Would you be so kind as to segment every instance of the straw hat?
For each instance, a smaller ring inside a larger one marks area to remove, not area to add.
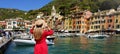
[[[43,24],[42,27],[43,28],[45,28],[47,26],[47,22],[46,24],[45,21],[40,19],[36,21],[35,24],[35,25],[39,25]]]

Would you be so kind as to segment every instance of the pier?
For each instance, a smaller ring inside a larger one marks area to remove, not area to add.
[[[4,54],[5,51],[8,47],[10,42],[12,41],[13,37],[12,37],[9,39],[2,38],[0,41],[0,54]]]

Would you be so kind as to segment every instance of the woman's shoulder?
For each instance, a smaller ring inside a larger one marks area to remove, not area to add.
[[[51,30],[44,30],[44,33],[48,33],[52,32],[53,33],[55,31]]]
[[[48,30],[43,30],[43,32],[48,32]]]

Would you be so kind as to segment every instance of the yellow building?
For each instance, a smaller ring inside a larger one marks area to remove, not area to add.
[[[115,17],[115,24],[114,27],[115,25],[114,29],[120,31],[120,5],[117,9],[116,13],[114,17]]]
[[[120,30],[120,13],[116,15],[115,16],[115,28],[114,29],[116,30]]]
[[[68,30],[68,31],[72,30],[72,19],[68,17],[66,17],[64,23],[64,30]]]

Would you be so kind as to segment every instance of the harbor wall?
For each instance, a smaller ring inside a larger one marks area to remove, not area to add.
[[[8,39],[10,40],[7,40],[0,44],[0,54],[4,54],[5,50],[7,49],[9,45],[12,40],[12,38]]]

